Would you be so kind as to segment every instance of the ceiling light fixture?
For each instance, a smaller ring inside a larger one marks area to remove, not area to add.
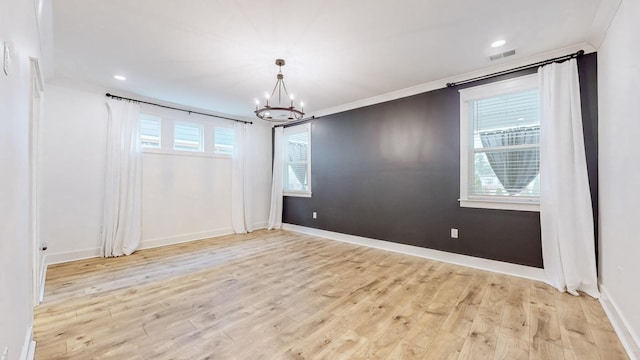
[[[122,81],[126,80],[126,77],[121,75],[114,75],[113,77],[118,80]]]
[[[491,45],[492,48],[495,48],[500,47],[506,44],[506,41],[504,40],[496,40],[498,41],[494,41]]]
[[[277,81],[271,94],[265,91],[266,105],[260,108],[260,102],[256,100],[256,108],[255,113],[258,118],[273,122],[282,122],[302,119],[304,115],[304,106],[302,102],[300,103],[301,109],[299,110],[295,107],[293,102],[294,96],[288,93],[283,79],[284,77],[281,69],[285,64],[285,60],[281,59],[276,59],[275,64],[279,67],[279,71],[277,75]],[[277,104],[275,103],[276,91],[277,93]],[[284,92],[284,98],[283,100],[282,94]]]

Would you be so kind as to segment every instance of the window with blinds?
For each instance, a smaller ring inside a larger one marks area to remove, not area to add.
[[[234,135],[234,128],[216,127],[214,135],[214,152],[220,154],[232,155],[233,151]]]
[[[311,193],[310,174],[310,143],[311,139],[310,128],[310,123],[286,128],[284,132],[285,140],[285,163],[284,170],[285,172],[283,182],[285,195],[308,195]]]
[[[502,208],[495,202],[507,202],[529,204],[537,204],[540,193],[539,169],[540,165],[540,122],[539,95],[536,78],[532,76],[461,90],[461,205],[465,206],[463,202],[484,201],[493,202],[492,207]],[[516,210],[526,210],[521,207]]]
[[[161,148],[161,120],[159,117],[142,114],[140,117],[140,137],[142,147],[155,148]]]
[[[202,125],[193,123],[176,122],[174,125],[174,150],[191,151],[196,151],[201,152],[204,150],[203,143],[203,129]]]

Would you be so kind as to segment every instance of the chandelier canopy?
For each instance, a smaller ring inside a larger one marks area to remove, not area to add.
[[[284,81],[284,76],[282,72],[282,68],[285,64],[285,60],[281,59],[276,59],[275,64],[279,67],[279,71],[277,75],[277,80],[275,85],[271,94],[265,92],[266,103],[267,104],[260,108],[260,102],[256,99],[256,108],[255,113],[258,118],[273,122],[284,122],[302,119],[304,115],[304,104],[300,101],[300,111],[294,105],[294,95],[288,93]]]

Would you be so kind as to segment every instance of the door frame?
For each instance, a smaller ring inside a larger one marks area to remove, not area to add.
[[[44,85],[40,63],[37,58],[30,58],[31,88],[31,101],[29,129],[29,234],[32,257],[32,278],[33,300],[34,306],[38,305],[42,302],[44,294],[44,279],[46,272],[43,250],[45,247],[40,237],[40,133],[44,95]]]

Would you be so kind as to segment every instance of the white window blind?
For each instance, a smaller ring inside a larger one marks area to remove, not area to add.
[[[538,210],[540,190],[539,170],[540,166],[539,146],[540,142],[540,121],[539,94],[536,75],[532,75],[460,90],[461,110],[461,187],[460,206],[521,210]]]
[[[232,128],[216,127],[215,129],[214,140],[215,144],[214,146],[215,152],[219,154],[223,154],[232,155],[233,151],[234,137],[234,129]]]
[[[161,148],[161,119],[158,117],[142,114],[140,117],[140,138],[142,147],[155,148]]]
[[[290,127],[285,129],[285,156],[284,193],[311,193],[310,176],[310,124],[298,125],[300,126]]]
[[[203,128],[200,124],[176,122],[174,125],[174,150],[193,151],[203,151]]]
[[[535,197],[539,197],[540,188],[539,183],[539,145],[540,135],[539,96],[537,88],[520,92],[471,101],[468,108],[470,112],[469,116],[473,127],[472,149],[473,153],[472,171],[473,181],[469,181],[469,196]]]

